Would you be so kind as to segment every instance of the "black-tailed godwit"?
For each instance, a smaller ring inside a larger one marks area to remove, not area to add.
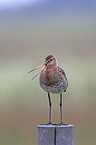
[[[51,102],[50,93],[59,94],[60,94],[60,111],[61,123],[60,121],[59,125],[65,125],[62,122],[62,93],[65,92],[68,86],[68,83],[66,75],[63,69],[58,66],[56,57],[52,56],[54,55],[49,55],[45,58],[45,62],[39,66],[34,69],[32,69],[32,70],[27,73],[29,73],[43,66],[44,66],[32,79],[32,80],[39,74],[40,74],[40,78],[39,80],[41,88],[48,93],[49,105],[49,121],[48,125],[52,124],[51,121],[51,104],[52,106]]]

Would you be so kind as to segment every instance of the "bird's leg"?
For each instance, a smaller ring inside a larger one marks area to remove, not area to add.
[[[49,123],[47,124],[52,124],[51,121],[51,104],[52,106],[51,102],[50,93],[48,92],[49,105]]]
[[[62,122],[62,93],[60,93],[60,112],[61,122],[57,125],[64,125]]]
[[[62,93],[60,93],[60,111],[61,123],[62,125]]]
[[[64,124],[62,121],[62,93],[60,93],[60,112],[61,122],[58,124],[56,124],[60,126],[63,125],[67,125],[69,124]]]

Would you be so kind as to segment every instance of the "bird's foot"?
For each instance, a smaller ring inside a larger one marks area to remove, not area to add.
[[[61,126],[64,125],[69,125],[67,124],[63,124],[65,123],[61,122],[58,124],[55,125]]]
[[[43,125],[54,125],[50,122],[46,124]]]

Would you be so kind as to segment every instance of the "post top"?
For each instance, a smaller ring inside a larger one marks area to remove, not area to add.
[[[60,125],[52,125],[40,124],[42,125],[37,125],[37,128],[66,128],[73,127],[75,126],[70,124]]]

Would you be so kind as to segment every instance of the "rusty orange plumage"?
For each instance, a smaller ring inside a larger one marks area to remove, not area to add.
[[[52,124],[51,121],[51,102],[50,93],[59,94],[60,94],[60,107],[61,119],[61,123],[60,121],[59,125],[63,125],[62,120],[62,93],[65,92],[68,86],[68,83],[66,75],[63,69],[58,66],[56,57],[55,57],[52,55],[48,55],[46,58],[44,63],[38,67],[30,71],[29,72],[29,73],[39,68],[40,67],[44,66],[41,71],[38,71],[40,72],[36,74],[32,79],[34,79],[39,73],[40,75],[40,76],[39,80],[41,88],[48,93],[49,103],[49,123],[47,124]]]

